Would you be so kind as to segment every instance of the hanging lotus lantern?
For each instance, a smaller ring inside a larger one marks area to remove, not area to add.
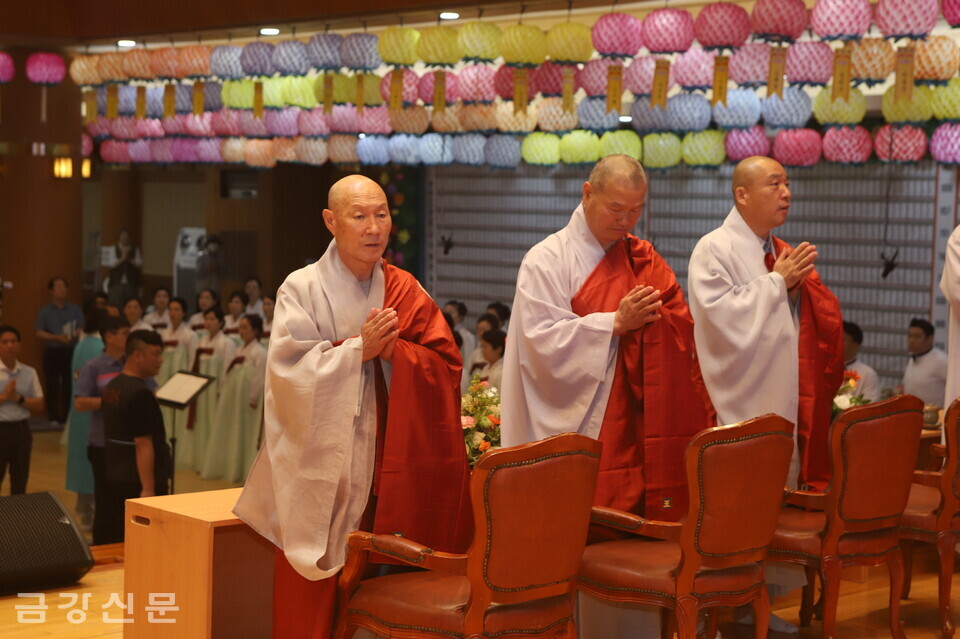
[[[127,151],[132,163],[140,164],[153,162],[153,157],[150,140],[135,140],[127,143]]]
[[[384,63],[398,67],[406,67],[413,66],[419,59],[417,51],[417,46],[421,35],[419,31],[408,27],[389,27],[382,32],[378,40],[378,52]]]
[[[732,54],[729,64],[729,77],[741,87],[748,88],[755,88],[765,85],[767,81],[770,63],[770,46],[765,43],[752,42],[745,44]]]
[[[264,79],[262,83],[262,104],[267,109],[279,109],[284,107],[289,85],[290,77],[281,76]]]
[[[642,159],[642,143],[638,134],[633,131],[623,130],[610,131],[603,134],[600,139],[600,157],[602,158],[611,155],[626,155],[634,158],[638,160]]]
[[[193,163],[197,162],[197,154],[196,152],[197,140],[188,138],[179,138],[171,141],[171,154],[174,162],[179,163]]]
[[[466,65],[460,72],[458,76],[458,87],[461,99],[464,103],[483,102],[493,102],[497,96],[494,84],[494,79],[496,72],[494,68],[486,65],[478,64],[476,65]]]
[[[746,89],[735,89],[728,91],[726,104],[718,102],[712,106],[712,114],[717,126],[723,129],[750,129],[757,125],[761,116],[761,100],[754,91]]]
[[[340,57],[344,67],[359,72],[367,72],[372,71],[379,67],[382,63],[378,50],[378,39],[376,35],[365,33],[352,33],[345,37],[341,44]]]
[[[642,164],[646,169],[661,170],[676,167],[682,161],[682,143],[680,138],[671,133],[650,133],[642,138],[643,158]]]
[[[930,153],[932,158],[940,164],[953,165],[960,164],[960,124],[948,123],[943,123],[935,129],[930,139]]]
[[[896,55],[893,45],[887,40],[883,38],[864,38],[853,44],[851,60],[851,76],[854,84],[864,84],[869,87],[884,82],[894,71]]]
[[[560,137],[552,133],[534,132],[524,138],[521,148],[521,154],[523,159],[527,164],[545,166],[555,166],[560,160]]]
[[[803,0],[757,0],[751,14],[751,26],[753,33],[763,40],[774,42],[792,42],[800,36],[808,23],[808,12]]]
[[[122,56],[122,62],[123,72],[127,78],[134,80],[147,80],[152,79],[151,62],[151,56],[148,50],[141,48],[131,50]]]
[[[341,35],[333,33],[321,33],[311,37],[306,44],[308,61],[312,69],[322,72],[339,70],[343,65],[340,55],[340,50],[343,39]],[[325,154],[326,148],[324,144],[323,149]],[[377,47],[381,46],[379,41]]]
[[[184,129],[186,135],[194,137],[212,137],[216,135],[213,126],[213,122],[212,113],[205,112],[198,114],[189,114],[185,116]]]
[[[464,129],[461,123],[461,109],[462,105],[458,103],[454,103],[445,106],[442,110],[435,108],[431,115],[431,126],[434,131],[441,133],[463,133]]]
[[[517,68],[511,66],[503,65],[497,69],[494,75],[494,87],[498,96],[505,100],[513,99],[514,95],[515,78],[517,74]],[[533,96],[539,91],[534,81],[535,75],[528,75],[527,88],[528,96]]]
[[[390,135],[393,131],[390,121],[390,114],[389,109],[384,105],[364,109],[358,116],[358,122],[360,131],[366,134],[381,135]]]
[[[293,76],[288,78],[285,87],[283,98],[284,103],[290,105],[306,109],[311,109],[318,105],[318,101],[315,92],[315,83],[313,79],[307,76]],[[212,83],[208,83],[208,87]]]
[[[681,134],[692,131],[700,131],[705,129],[709,126],[711,119],[711,108],[709,102],[704,96],[697,94],[679,94],[669,98],[667,102],[666,117],[668,130]]]
[[[121,85],[117,87],[117,111],[120,116],[133,116],[136,112],[136,103],[137,87],[130,85]]]
[[[954,78],[949,81],[947,85],[935,87],[932,92],[931,105],[934,117],[942,121],[949,121],[953,122],[960,121],[960,78]]]
[[[230,163],[243,163],[244,159],[244,150],[246,143],[246,139],[239,137],[225,139],[221,148],[221,153],[225,162]]]
[[[287,40],[277,44],[272,52],[271,59],[274,69],[283,76],[303,76],[307,74],[312,66],[307,44],[299,40]]]
[[[833,72],[833,51],[829,45],[823,42],[796,42],[787,49],[785,73],[791,85],[802,86],[823,86],[829,82]]]
[[[713,83],[713,76],[714,62],[717,55],[715,51],[708,51],[698,46],[694,46],[677,57],[673,65],[675,81],[686,91],[707,90],[711,88]]]
[[[552,61],[559,64],[567,65],[585,62],[591,58],[594,50],[591,28],[581,23],[566,22],[556,24],[547,31],[546,38],[547,54]],[[600,51],[601,55],[618,55],[615,48],[608,51]],[[594,29],[598,28],[595,23]]]
[[[749,13],[743,8],[738,5],[727,2],[719,2],[703,6],[694,23],[694,36],[701,46],[707,49],[726,49],[735,50],[742,46],[749,38],[751,26]]]
[[[310,110],[301,110],[298,116],[298,130],[301,136],[314,137],[320,137],[329,135],[330,131],[326,116],[321,108],[315,108]]]
[[[927,84],[944,84],[954,76],[960,68],[960,49],[952,38],[945,36],[931,36],[917,43],[914,64],[914,79]]]
[[[776,160],[785,167],[811,167],[817,164],[820,160],[822,152],[822,141],[820,135],[813,129],[800,129],[780,130],[774,139],[772,156]]]
[[[911,100],[896,100],[894,85],[889,87],[882,97],[881,110],[886,121],[890,123],[901,124],[909,124],[922,125],[932,117],[932,92],[930,88],[920,85],[913,88]]]
[[[144,118],[140,119],[135,119],[137,137],[147,139],[164,137],[165,133],[161,120],[157,118]]]
[[[386,74],[379,83],[379,91],[382,98],[386,101],[390,100],[390,91],[394,74],[398,74],[402,75],[401,91],[402,104],[406,105],[415,105],[418,99],[420,78],[416,73],[408,69],[396,69]]]
[[[296,140],[295,149],[297,160],[302,163],[314,166],[319,166],[324,164],[328,158],[326,143],[323,139],[306,137],[301,137]]]
[[[694,21],[692,15],[686,10],[664,8],[655,10],[649,13],[643,21],[642,30],[642,42],[651,53],[681,53],[690,49],[694,39]]]
[[[358,114],[354,106],[345,104],[336,104],[333,108],[327,119],[328,124],[332,133],[348,133],[355,134],[360,132]]]
[[[127,143],[125,142],[113,140],[105,140],[100,147],[100,152],[101,158],[105,163],[112,164],[125,164],[130,163],[130,158]]]
[[[239,113],[242,132],[245,137],[250,138],[270,138],[269,132],[266,128],[266,124],[264,119],[255,117],[252,111],[244,110]]]
[[[446,114],[446,105],[454,103],[459,99],[456,74],[444,70],[454,66],[465,55],[459,41],[457,30],[447,26],[436,26],[423,29],[417,47],[418,54],[427,66],[437,70],[426,73],[419,81],[419,97],[424,104],[434,105],[434,129],[438,131],[453,132],[459,128],[459,120],[455,114]]]
[[[577,106],[577,116],[580,128],[595,132],[601,132],[618,129],[620,113],[616,110],[608,111],[606,97],[589,97],[581,101]]]
[[[529,70],[543,63],[547,56],[547,41],[545,33],[537,27],[517,23],[505,29],[501,41],[501,51],[505,64],[495,75],[495,85],[499,94],[505,99],[512,99],[519,110],[525,110],[529,99],[536,94],[536,88],[530,84]],[[510,95],[505,95],[498,84],[500,73],[503,68],[509,69],[511,84]]]
[[[560,160],[565,164],[576,166],[582,166],[595,164],[599,158],[600,152],[600,141],[598,136],[590,131],[574,130],[562,136],[559,143]]]
[[[356,146],[356,151],[359,162],[363,165],[384,166],[389,164],[390,160],[388,147],[389,139],[385,136],[380,136],[368,135],[363,138],[359,139]]]
[[[356,148],[359,138],[353,135],[331,135],[327,142],[327,149],[330,162],[337,165],[351,165],[356,164],[360,161],[357,155]]]
[[[238,46],[226,45],[214,47],[211,53],[210,62],[210,66],[211,74],[222,79],[232,79],[237,80],[245,77],[243,67],[241,62],[242,48]]]
[[[851,126],[862,122],[866,115],[867,108],[865,96],[857,88],[851,88],[847,99],[833,98],[831,86],[820,91],[813,102],[813,112],[815,117],[820,124],[826,126],[835,126],[842,125]]]
[[[876,10],[876,25],[884,36],[890,38],[904,38],[921,39],[930,34],[936,24],[939,13],[939,5],[938,0],[879,0]]]
[[[446,26],[435,26],[423,29],[420,33],[420,37],[417,46],[418,57],[429,66],[438,67],[453,67],[464,56],[464,51],[459,42],[457,29]]]
[[[636,56],[644,43],[643,36],[643,22],[638,18],[629,14],[612,12],[608,14],[601,15],[594,24],[591,30],[592,46],[603,56],[618,58],[630,58]]]
[[[273,75],[274,69],[272,58],[275,46],[266,42],[256,41],[244,45],[241,54],[240,60],[245,76],[253,81],[254,92],[253,115],[258,119],[262,117],[262,109],[263,105],[262,92],[263,80]]]
[[[751,156],[766,156],[770,154],[771,145],[765,133],[763,126],[758,125],[748,129],[736,129],[728,131],[724,141],[725,151],[731,161],[738,162]]]
[[[659,106],[651,107],[651,99],[647,96],[641,96],[636,99],[631,108],[631,125],[638,133],[661,132],[667,131],[669,127],[666,110]]]
[[[242,136],[242,128],[239,112],[232,109],[226,108],[211,114],[211,125],[216,135],[223,137],[237,137]]]
[[[624,71],[623,79],[625,88],[630,91],[636,96],[651,95],[657,61],[663,59],[655,56],[643,56],[633,60],[629,67]],[[667,88],[668,92],[676,83],[673,66],[671,65],[668,78]]]
[[[533,131],[537,125],[537,114],[538,110],[536,105],[532,105],[526,112],[518,112],[510,102],[502,102],[496,106],[496,118],[497,128],[501,133],[516,134],[525,134]]]
[[[406,107],[400,111],[391,111],[391,126],[395,132],[418,135],[422,135],[428,128],[430,124],[430,114],[425,108],[419,105]]]
[[[463,53],[463,60],[472,63],[492,63],[500,54],[500,43],[502,36],[502,32],[496,24],[475,21],[462,24],[457,31],[458,44]]]
[[[172,138],[150,140],[150,150],[154,162],[160,164],[172,164],[174,161],[172,150]]]
[[[117,83],[126,81],[128,77],[124,69],[123,63],[125,55],[118,52],[109,52],[98,56],[97,67],[98,74],[102,81]]]
[[[389,141],[388,149],[391,161],[396,164],[403,166],[416,166],[421,162],[419,150],[420,144],[420,137],[413,135],[401,134],[392,136]]]
[[[183,79],[207,79],[211,74],[211,64],[212,48],[206,45],[198,44],[187,46],[177,49],[177,77]]]
[[[267,131],[272,137],[296,137],[299,133],[298,120],[300,109],[293,107],[279,109],[272,109],[267,111],[264,118]]]
[[[550,59],[542,63],[534,72],[531,80],[544,96],[565,96],[565,104],[571,111],[578,86],[578,64],[589,62],[594,50],[592,29],[578,23],[567,22],[554,25],[547,33],[547,51]],[[612,34],[600,35],[599,40],[605,47],[600,53],[605,56],[619,56],[624,49],[625,42]],[[635,19],[638,35],[640,21]],[[595,31],[600,21],[593,26]]]
[[[942,0],[941,4],[942,14],[947,23],[952,27],[960,26],[960,0]]]
[[[176,49],[172,47],[162,47],[164,48],[155,49],[150,52],[151,58],[151,71],[154,77],[161,81],[175,80],[177,72],[178,54]]]
[[[484,160],[487,165],[493,168],[506,169],[514,169],[518,166],[522,159],[522,143],[518,138],[512,135],[494,135],[486,139],[484,150]]]
[[[429,133],[422,136],[419,140],[417,145],[416,154],[424,165],[430,166],[445,165],[452,164],[454,160],[453,151],[453,136],[436,133]]]
[[[623,67],[622,62],[613,58],[597,58],[587,62],[577,76],[578,83],[585,91],[588,97],[606,96],[608,89],[608,79],[610,67]]]
[[[265,139],[248,139],[244,145],[243,156],[243,160],[246,165],[254,168],[267,169],[275,167],[276,163],[273,146],[271,140]]]
[[[562,65],[548,60],[536,68],[531,76],[531,84],[536,87],[540,94],[547,97],[554,97],[563,95],[564,74],[566,69],[573,72],[573,84],[571,88],[571,94],[581,88],[579,81],[581,76],[575,65]]]
[[[69,68],[70,77],[78,86],[96,86],[102,82],[97,68],[98,64],[98,56],[88,55],[78,55],[72,61]],[[0,83],[10,82],[14,76],[14,65],[12,57],[8,53],[0,51]]]
[[[908,125],[904,126],[893,126],[888,124],[881,127],[876,132],[874,140],[874,149],[878,158],[884,162],[911,163],[920,161],[926,153],[927,143],[927,136],[922,128]]]
[[[554,132],[562,132],[572,130],[578,127],[578,117],[576,112],[571,112],[564,108],[562,98],[556,97],[544,98],[539,102],[537,112],[537,120],[539,128],[543,131]]]
[[[764,121],[769,127],[776,129],[787,129],[804,127],[812,115],[812,102],[810,98],[803,90],[798,87],[791,86],[785,89],[782,97],[775,95],[769,96],[762,101],[761,108]]]
[[[846,41],[859,39],[866,34],[871,25],[873,14],[872,8],[868,0],[817,0],[811,13],[810,20],[813,31],[822,41],[841,40]]]
[[[724,143],[725,136],[723,132],[715,130],[692,131],[685,135],[681,144],[682,158],[684,163],[691,167],[698,168],[714,168],[720,166],[726,158]]]
[[[121,116],[110,121],[110,133],[111,137],[121,140],[130,140],[139,138],[136,124],[133,118],[125,116]]]
[[[25,73],[31,83],[41,85],[41,122],[46,123],[47,103],[47,87],[60,84],[66,76],[66,65],[62,57],[57,54],[43,52],[31,54],[26,60]]]
[[[873,140],[868,130],[861,126],[830,128],[825,132],[822,143],[824,159],[830,162],[848,165],[862,165],[868,161],[873,151]]]
[[[197,140],[196,151],[196,157],[198,162],[208,164],[217,164],[223,162],[221,149],[222,141],[215,138],[206,138]]]
[[[473,133],[470,133],[458,136],[455,136],[452,141],[452,149],[454,162],[460,164],[471,166],[481,166],[484,162],[484,149],[486,141],[486,137],[480,134]]]
[[[459,120],[461,125],[465,131],[492,133],[497,130],[497,105],[493,104],[489,104],[475,103],[477,104],[463,105],[459,111]]]

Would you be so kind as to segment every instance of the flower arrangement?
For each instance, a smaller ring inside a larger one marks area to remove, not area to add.
[[[832,414],[834,417],[843,411],[851,407],[870,403],[870,400],[865,399],[862,394],[856,394],[856,390],[861,377],[855,370],[845,370],[843,376],[843,381],[834,398],[832,408]]]
[[[500,397],[497,389],[489,386],[488,382],[480,380],[479,375],[475,375],[471,380],[467,393],[461,398],[461,419],[468,461],[472,469],[476,462],[486,451],[500,447]]]

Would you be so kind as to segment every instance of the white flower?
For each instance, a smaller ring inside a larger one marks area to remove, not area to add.
[[[844,394],[840,395],[834,397],[834,405],[841,410],[847,410],[851,405],[851,395]]]
[[[474,432],[472,440],[472,447],[477,448],[485,439],[485,433],[478,431]]]

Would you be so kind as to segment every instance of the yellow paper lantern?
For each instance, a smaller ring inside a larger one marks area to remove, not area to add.
[[[882,82],[894,72],[896,54],[893,45],[887,40],[883,38],[864,38],[854,42],[851,59],[851,77],[856,81],[865,82],[868,86]]]
[[[428,65],[437,66],[454,66],[463,56],[463,49],[459,44],[457,29],[446,26],[434,26],[423,29],[420,34],[420,38],[417,47],[417,53],[421,60]]]
[[[383,78],[376,74],[364,74],[364,102],[365,106],[378,106],[383,104],[384,100],[380,92],[380,84]]]
[[[286,104],[303,108],[311,109],[317,105],[318,101],[314,92],[314,80],[307,76],[290,76],[286,85],[285,90],[284,100]]]
[[[687,133],[682,142],[682,152],[683,160],[688,166],[699,167],[716,167],[723,163],[726,158],[725,142],[725,134],[721,131],[710,129]]]
[[[652,169],[665,169],[677,166],[683,158],[682,143],[679,137],[671,133],[652,133],[647,135],[642,139],[643,155],[642,166]]]
[[[491,62],[500,56],[500,47],[502,32],[497,25],[483,22],[470,22],[458,27],[458,41],[463,53],[463,59],[472,62]]]
[[[619,130],[605,132],[600,139],[600,156],[601,158],[616,154],[629,156],[639,160],[642,158],[642,144],[641,139],[636,132],[627,130]]]
[[[600,155],[600,139],[595,133],[583,130],[574,130],[564,135],[560,140],[560,155],[562,163],[575,165],[592,164],[598,160]]]
[[[554,166],[560,161],[560,140],[558,136],[554,134],[539,132],[534,132],[524,138],[521,149],[521,156],[526,163],[533,165]]]
[[[828,86],[820,90],[814,101],[813,108],[814,116],[821,125],[853,125],[862,122],[866,114],[866,99],[858,88],[850,88],[849,99],[832,99],[832,86]]]
[[[223,83],[221,95],[221,99],[225,107],[240,109],[252,109],[254,105],[254,82],[249,79],[243,79],[241,80],[228,80]]]
[[[264,107],[273,108],[282,108],[285,104],[287,89],[289,85],[289,77],[285,76],[270,78],[263,79],[263,83],[262,94]]]
[[[581,23],[566,22],[557,24],[549,29],[546,36],[547,53],[551,61],[561,64],[585,63],[590,59],[594,51],[591,28]]]
[[[356,80],[354,76],[349,76],[342,73],[337,73],[333,75],[333,87],[332,96],[334,104],[342,104],[353,103],[356,98]],[[319,74],[314,81],[314,93],[319,104],[323,104],[324,96],[324,74]]]
[[[516,24],[511,26],[504,30],[501,42],[501,53],[506,64],[513,66],[536,66],[542,63],[547,57],[547,47],[546,36],[540,28],[529,25]]]
[[[917,41],[914,63],[914,78],[921,81],[938,82],[947,81],[955,75],[960,67],[960,49],[952,38],[946,36],[939,35],[935,36],[928,36],[926,40]]]
[[[883,95],[881,106],[882,113],[886,121],[892,123],[924,123],[932,117],[932,90],[925,86],[914,86],[912,100],[902,100],[898,102],[895,99],[895,87],[891,85]]]
[[[934,116],[938,119],[945,121],[955,121],[960,120],[960,78],[954,78],[949,81],[947,85],[933,88],[931,105]]]
[[[417,49],[421,34],[417,30],[407,27],[389,27],[380,34],[378,41],[378,51],[382,60],[387,64],[398,66],[412,66],[419,60]]]

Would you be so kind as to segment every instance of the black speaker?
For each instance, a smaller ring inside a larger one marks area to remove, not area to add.
[[[93,567],[94,559],[84,538],[75,521],[52,492],[0,497],[0,583],[0,594],[7,594],[43,590],[75,583]]]

